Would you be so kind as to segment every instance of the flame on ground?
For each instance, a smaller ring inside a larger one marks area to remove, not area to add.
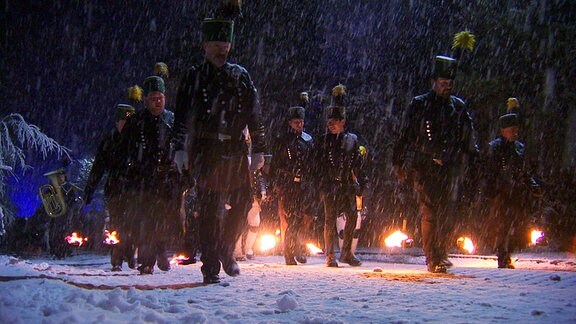
[[[464,236],[457,239],[457,245],[459,248],[464,250],[468,252],[469,254],[473,254],[475,250],[475,247],[472,240],[468,237],[467,237]]]
[[[73,232],[73,233],[65,237],[66,242],[71,245],[76,245],[80,246],[84,243],[88,241],[88,238],[84,238],[80,236],[75,232]]]
[[[398,230],[386,238],[384,242],[387,247],[402,247],[404,241],[408,240],[408,236],[400,231]]]
[[[179,254],[181,255],[176,255],[171,258],[170,263],[172,265],[177,265],[181,263],[182,261],[186,261],[190,258],[183,254]]]
[[[313,254],[319,254],[323,253],[323,250],[318,247],[312,243],[307,243],[306,246],[312,255]]]
[[[276,246],[276,239],[274,235],[268,234],[266,234],[261,236],[259,242],[259,246],[261,251],[264,252],[268,251],[272,249]]]
[[[542,237],[543,239],[544,235],[544,232],[536,229],[535,229],[531,231],[531,243],[534,245],[538,244]]]
[[[114,231],[110,232],[107,230],[104,231],[105,238],[103,242],[104,244],[109,245],[114,245],[120,243],[120,240],[119,240],[117,231]]]

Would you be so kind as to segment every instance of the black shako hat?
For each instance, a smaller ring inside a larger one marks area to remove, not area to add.
[[[346,119],[346,105],[347,91],[346,86],[342,85],[343,84],[339,84],[332,89],[332,101],[331,105],[327,109],[327,119]]]
[[[519,126],[519,122],[518,115],[514,113],[510,113],[501,116],[498,121],[500,129],[504,129],[509,127],[518,126]]]
[[[437,55],[434,60],[434,69],[432,74],[432,78],[437,78],[439,77],[447,79],[454,79],[456,75],[457,65],[457,60],[451,57],[441,55]]]
[[[165,93],[165,85],[164,81],[161,77],[157,76],[149,76],[144,80],[143,85],[143,92],[144,96],[147,96],[150,92],[154,92],[157,91],[163,93]]]
[[[305,119],[305,108],[300,106],[293,106],[288,108],[287,118],[288,120],[297,119]]]
[[[119,104],[116,106],[115,115],[115,121],[125,120],[135,113],[135,109],[133,106],[126,104]]]

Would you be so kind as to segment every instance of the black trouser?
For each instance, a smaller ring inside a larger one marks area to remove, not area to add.
[[[134,192],[127,197],[132,207],[128,210],[131,227],[133,240],[138,249],[138,262],[144,266],[155,266],[157,255],[164,255],[165,251],[166,242],[178,236],[180,232],[177,203],[171,199],[167,194],[161,191],[153,191],[141,190]]]
[[[281,196],[282,204],[286,211],[286,219],[287,225],[284,240],[284,254],[286,258],[291,258],[298,256],[302,253],[301,234],[300,236],[303,219],[303,201],[307,193],[304,191],[299,183],[294,183],[287,186],[283,187]]]
[[[65,214],[61,216],[50,219],[49,230],[49,242],[50,252],[55,258],[60,259],[71,255],[72,251],[72,247],[68,243],[65,238],[72,233],[71,221],[72,217],[70,211]]]
[[[127,223],[127,212],[126,196],[118,194],[107,198],[107,206],[110,224],[110,232],[116,231],[120,243],[111,246],[111,266],[122,266],[123,260],[129,261],[134,257],[135,249],[133,242],[131,227]]]
[[[505,261],[514,252],[520,249],[527,243],[528,237],[528,229],[529,215],[527,207],[528,203],[527,199],[521,199],[521,194],[517,192],[512,192],[509,194],[500,194],[490,200],[490,212],[487,224],[490,230],[486,232],[493,249],[497,254],[500,261]]]
[[[186,215],[185,228],[181,248],[181,252],[187,257],[191,259],[196,257],[197,251],[199,247],[199,234],[200,230],[198,218],[193,215],[194,212],[190,211],[190,215]]]
[[[332,190],[321,195],[324,205],[325,216],[324,225],[324,239],[325,251],[327,258],[334,258],[334,250],[336,223],[337,218],[340,213],[344,213],[346,217],[346,222],[344,230],[344,235],[341,255],[351,254],[351,247],[357,220],[357,216],[355,195],[353,186],[339,185],[334,186]]]
[[[252,204],[252,200],[249,187],[245,187],[235,190],[221,191],[199,188],[198,204],[199,218],[201,259],[202,263],[201,270],[204,276],[218,275],[221,269],[220,260],[224,262],[230,262],[233,258],[233,254],[236,242],[247,225],[247,214]]]
[[[449,242],[453,241],[453,228],[458,209],[459,192],[458,179],[455,173],[456,169],[449,166],[439,166],[430,161],[430,164],[418,170],[417,175],[414,180],[414,187],[418,194],[418,200],[421,217],[422,245],[426,258],[426,263],[437,263],[447,258]]]

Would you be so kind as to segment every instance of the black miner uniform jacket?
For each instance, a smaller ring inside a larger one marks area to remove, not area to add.
[[[91,168],[85,188],[85,196],[90,200],[103,176],[107,174],[106,182],[104,186],[104,193],[106,198],[120,195],[122,193],[127,181],[125,171],[126,171],[125,164],[123,159],[124,155],[119,146],[121,134],[115,127],[110,133],[106,134],[100,143]],[[84,201],[88,204],[91,201]]]
[[[362,195],[362,192],[368,183],[368,179],[363,169],[363,160],[359,150],[359,145],[357,135],[346,131],[339,134],[333,134],[329,133],[322,136],[315,142],[317,146],[315,152],[315,173],[322,192],[331,192],[337,187],[347,187],[351,195]]]
[[[277,137],[272,153],[272,159],[270,167],[270,173],[273,180],[273,184],[283,190],[291,187],[295,182],[299,184],[304,183],[309,184],[312,180],[312,160],[313,140],[312,136],[305,132],[301,134],[296,134],[290,130],[281,136]]]
[[[226,63],[220,70],[207,61],[191,68],[184,78],[178,91],[175,115],[174,136],[175,150],[187,150],[191,157],[192,168],[198,176],[198,187],[220,191],[249,186],[248,172],[242,174],[245,166],[247,171],[247,159],[241,158],[247,156],[248,148],[242,131],[247,125],[252,143],[252,153],[263,153],[265,149],[264,137],[265,133],[257,97],[256,89],[247,71],[241,65]]]
[[[453,165],[457,166],[462,164],[469,155],[477,152],[472,121],[466,109],[465,104],[460,98],[453,96],[447,99],[436,96],[435,92],[431,91],[415,97],[405,113],[403,124],[403,130],[398,141],[395,146],[393,160],[393,166],[402,167],[408,170],[413,169],[420,172],[425,172],[429,166],[434,164],[448,166]]]
[[[520,141],[509,142],[504,137],[498,137],[489,143],[489,159],[487,163],[487,170],[486,174],[487,178],[487,196],[492,197],[498,195],[502,195],[506,200],[512,199],[522,206],[529,202],[527,200],[532,192],[541,188],[539,182],[533,177],[528,164],[525,160],[525,144]]]
[[[177,171],[172,167],[170,138],[175,115],[170,110],[165,110],[158,116],[154,116],[146,109],[137,112],[129,119],[128,119],[123,129],[122,134],[123,147],[126,151],[127,155],[128,172],[130,179],[130,189],[143,189],[155,191],[164,190],[158,186],[166,187],[169,183],[167,181],[168,174],[169,176]]]

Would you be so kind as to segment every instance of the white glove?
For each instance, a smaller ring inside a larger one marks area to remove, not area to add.
[[[188,152],[184,150],[179,150],[175,152],[174,156],[173,161],[176,165],[177,169],[179,173],[182,173],[182,170],[188,170],[188,166],[189,162]]]
[[[251,157],[250,166],[250,171],[253,172],[254,172],[260,169],[264,166],[264,154],[262,153],[252,153]]]

